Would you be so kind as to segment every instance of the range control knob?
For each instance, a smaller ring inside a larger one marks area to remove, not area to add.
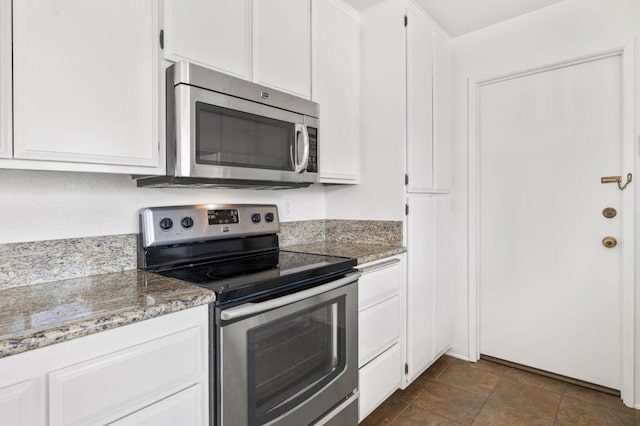
[[[182,227],[186,229],[193,227],[194,223],[193,219],[190,217],[184,217],[181,222]]]
[[[274,214],[272,213],[266,213],[265,216],[265,220],[268,222],[273,222],[274,220]]]
[[[257,213],[253,214],[252,213],[251,219],[253,223],[259,223],[261,220],[261,215]]]
[[[173,221],[169,218],[164,218],[160,221],[159,225],[162,230],[170,230],[173,226]]]

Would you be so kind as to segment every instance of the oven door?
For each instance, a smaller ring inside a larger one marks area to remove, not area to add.
[[[217,376],[221,382],[217,418],[221,425],[255,425],[272,424],[297,426],[323,420],[322,416],[329,413],[357,391],[357,279],[360,273],[354,273],[330,283],[261,303],[251,303],[220,311],[221,321]],[[357,423],[356,415],[349,424]]]
[[[168,140],[175,140],[175,148],[168,151],[169,163],[175,177],[207,178],[289,182],[316,182],[316,173],[307,173],[311,144],[306,122],[311,118],[285,110],[184,84],[175,87],[175,135]]]

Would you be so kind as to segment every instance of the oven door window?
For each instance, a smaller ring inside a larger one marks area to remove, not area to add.
[[[247,335],[248,353],[248,416],[250,425],[260,425],[268,422],[289,411],[316,393],[346,368],[345,299],[343,297],[324,304],[308,309],[248,331]]]
[[[295,124],[200,102],[196,102],[196,163],[209,165],[241,167],[290,171],[294,171]]]

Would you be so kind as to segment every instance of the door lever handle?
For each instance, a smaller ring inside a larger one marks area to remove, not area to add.
[[[632,173],[628,173],[627,175],[626,182],[623,186],[622,183],[622,177],[620,176],[606,176],[601,178],[601,183],[604,184],[615,183],[617,184],[619,189],[622,190],[626,189],[626,188],[632,181]]]

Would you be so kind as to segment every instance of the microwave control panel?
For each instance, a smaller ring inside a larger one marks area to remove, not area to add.
[[[318,173],[318,159],[317,154],[318,150],[317,148],[318,134],[318,130],[312,127],[308,127],[309,143],[309,158],[307,166],[307,172],[312,173]]]

